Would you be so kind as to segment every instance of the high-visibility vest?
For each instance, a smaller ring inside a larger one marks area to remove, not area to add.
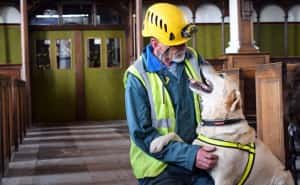
[[[129,72],[139,79],[145,88],[148,93],[148,96],[151,108],[151,113],[152,125],[161,135],[165,135],[172,132],[175,132],[176,120],[174,109],[171,100],[170,96],[163,82],[157,74],[152,72],[146,72],[144,68],[143,59],[143,55],[126,70],[124,77],[124,84],[126,87],[126,83],[128,74]],[[134,175],[137,179],[148,177],[155,177],[162,173],[167,166],[167,164],[154,158],[146,153],[141,149],[131,140],[130,155],[130,160]],[[201,80],[200,75],[200,69],[197,52],[191,48],[188,48],[188,53],[189,51],[192,56],[184,61],[185,66],[185,70],[187,74],[190,79]],[[200,96],[193,92],[194,101],[194,105],[195,113],[197,124],[200,124],[201,120],[200,101]]]

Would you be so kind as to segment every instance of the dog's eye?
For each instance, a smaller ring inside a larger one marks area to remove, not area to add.
[[[221,73],[218,75],[222,78],[224,78],[224,74],[222,73]]]

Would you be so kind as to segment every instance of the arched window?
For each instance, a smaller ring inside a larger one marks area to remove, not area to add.
[[[251,18],[253,22],[257,22],[257,15],[256,10],[253,9],[252,12]]]
[[[212,4],[204,4],[197,8],[196,13],[196,23],[221,23],[222,21],[222,14],[220,10],[216,5]]]
[[[284,10],[282,8],[277,5],[275,5],[271,4],[273,5],[268,5],[261,10],[260,18],[260,22],[284,22],[284,15],[285,17]]]
[[[185,17],[188,21],[190,23],[194,22],[193,21],[193,17],[192,12],[187,6],[179,6],[180,8],[184,13]]]
[[[288,12],[288,22],[300,22],[300,4],[298,5],[296,5],[291,8]]]
[[[0,7],[0,23],[16,24],[20,24],[20,13],[15,7],[7,6],[3,6],[5,7]]]

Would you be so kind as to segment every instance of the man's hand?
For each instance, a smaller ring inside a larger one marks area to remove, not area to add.
[[[216,165],[218,158],[218,156],[212,153],[217,149],[214,147],[206,146],[202,146],[198,151],[196,157],[195,166],[200,169],[207,170],[211,169]]]

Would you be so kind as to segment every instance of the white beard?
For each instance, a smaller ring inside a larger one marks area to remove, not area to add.
[[[174,57],[172,59],[173,62],[180,63],[184,61],[185,57],[185,49],[184,51],[176,53],[176,55],[174,55]]]

